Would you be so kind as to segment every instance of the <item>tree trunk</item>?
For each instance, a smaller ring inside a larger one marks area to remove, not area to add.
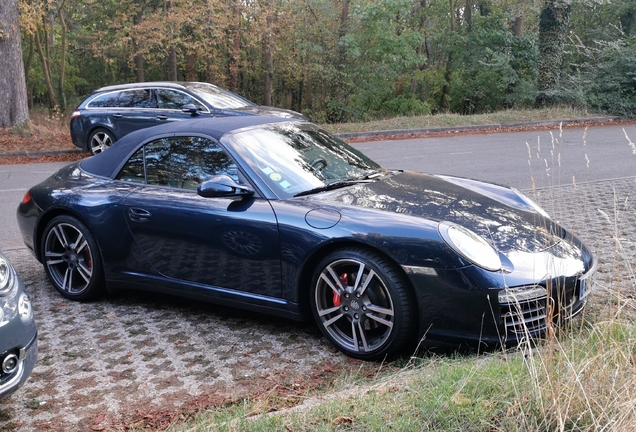
[[[29,114],[27,104],[27,99],[24,68],[22,57],[21,37],[19,24],[17,0],[1,0],[0,5],[0,72],[0,107],[0,128],[25,125],[29,120]]]
[[[145,66],[144,55],[140,51],[140,46],[138,42],[136,37],[133,37],[132,42],[134,53],[135,75],[137,82],[145,82],[145,71],[144,64]],[[142,0],[135,0],[134,2],[136,10],[133,16],[133,23],[136,27],[138,25],[142,22],[143,16],[143,4]]]
[[[29,74],[34,55],[35,50],[34,41],[33,35],[28,34],[29,47],[29,51],[26,62],[24,68],[25,81],[27,92],[27,105],[30,111],[33,107],[33,96],[31,91],[30,86]]]
[[[178,81],[177,62],[177,57],[176,48],[174,44],[169,48],[168,63],[168,79],[171,81]],[[167,0],[165,4],[165,8],[166,14],[170,13],[172,6],[172,0]],[[172,24],[170,26],[170,31],[171,41],[174,41],[176,37],[175,30]]]
[[[29,34],[27,36],[29,44],[29,52],[24,66],[26,87],[28,88],[29,84],[29,74],[31,66],[33,60],[34,52],[35,49],[34,44],[33,35]]]
[[[58,14],[60,22],[61,32],[60,62],[58,86],[58,95],[61,106],[63,112],[66,108],[66,99],[64,91],[65,71],[66,56],[67,34],[67,28],[66,23],[64,19],[63,13],[63,9],[65,1],[63,1],[59,7]]]
[[[562,64],[566,32],[570,9],[570,5],[567,1],[561,0],[547,0],[541,12],[539,26],[539,44],[538,81],[537,86],[539,93],[536,103],[537,106],[544,106],[554,104],[556,100],[554,93],[559,82]]]
[[[464,13],[464,21],[468,32],[472,31],[472,16],[473,0],[466,0],[465,4]]]
[[[515,19],[513,26],[513,31],[515,35],[519,37],[523,36],[524,18],[523,16],[520,16]]]
[[[176,50],[173,46],[170,50],[168,61],[168,66],[169,80],[172,81],[178,81],[177,64],[177,57]]]
[[[439,105],[442,110],[448,111],[450,107],[450,93],[452,73],[452,53],[448,53],[447,62],[445,68],[445,76],[444,74],[445,81],[441,92]],[[454,33],[456,29],[455,20],[455,4],[453,0],[449,0],[450,14],[449,29],[450,33]]]
[[[345,68],[346,64],[346,46],[342,43],[342,39],[347,35],[348,25],[348,16],[350,0],[343,0],[340,18],[339,28],[338,32],[339,42],[340,40],[338,51],[338,62],[337,69],[339,72],[343,72]]]
[[[480,16],[485,16],[483,17],[490,15],[492,8],[492,4],[491,0],[482,0],[479,2],[479,6]]]
[[[144,82],[145,80],[144,57],[142,53],[137,52],[134,56],[135,70],[135,77],[137,82]],[[137,43],[133,42],[133,49],[138,50],[139,48]]]
[[[414,10],[415,15],[420,14],[420,18],[418,28],[417,30],[421,37],[423,31],[427,25],[427,21],[426,14],[421,12],[428,7],[427,0],[420,0],[419,4]],[[421,40],[416,49],[416,53],[418,57],[422,55],[426,41],[426,37],[422,37]],[[411,80],[411,85],[410,92],[413,96],[415,94],[417,85],[416,74],[414,74]],[[423,71],[426,65],[426,62],[423,62],[415,68],[418,70]]]
[[[240,48],[240,30],[241,12],[239,6],[241,0],[235,0],[232,2],[231,13],[231,17],[232,23],[229,29],[229,45],[230,49],[229,64],[229,77],[228,88],[232,91],[236,91],[238,87],[239,64]]]
[[[444,111],[448,111],[450,107],[450,91],[452,75],[452,54],[449,54],[448,57],[445,69],[445,74],[444,76],[445,80],[440,97],[440,108]]]
[[[51,79],[50,74],[50,69],[49,58],[45,54],[42,48],[42,45],[40,41],[39,32],[35,36],[35,40],[38,53],[42,66],[45,82],[49,99],[49,107],[52,111],[58,105],[53,88]],[[46,39],[46,32],[45,34],[45,41]]]
[[[273,106],[273,98],[272,93],[274,69],[273,66],[273,50],[272,37],[273,17],[270,12],[266,18],[266,30],[264,40],[265,62],[264,93],[264,106]]]
[[[187,53],[186,56],[186,81],[198,81],[197,76],[197,65],[198,59],[196,53]]]

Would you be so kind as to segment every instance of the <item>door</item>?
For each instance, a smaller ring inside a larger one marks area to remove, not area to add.
[[[189,112],[183,112],[182,107],[188,104],[192,104],[199,110],[199,114],[209,114],[209,110],[199,101],[190,95],[182,91],[178,90],[157,88],[155,92],[158,106],[156,118],[157,124],[161,124],[169,122],[185,120],[196,118]]]
[[[196,193],[197,184],[213,175],[226,174],[241,182],[241,177],[234,162],[218,144],[207,138],[193,137],[170,137],[147,143],[144,149],[145,171],[145,183],[128,195],[123,206],[128,225],[136,242],[154,268],[167,277],[209,286],[249,292],[280,298],[281,292],[280,249],[276,217],[268,200],[257,197],[246,197],[203,198]],[[121,174],[131,178],[129,167],[124,167]],[[140,158],[133,156],[130,163]]]
[[[123,91],[122,90],[116,102],[116,108],[111,108],[111,116],[116,136],[121,137],[133,131],[153,126],[156,124],[156,105],[152,97],[151,89],[132,89]]]

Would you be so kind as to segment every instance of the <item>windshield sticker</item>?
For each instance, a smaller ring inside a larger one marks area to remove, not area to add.
[[[284,189],[286,189],[290,187],[291,185],[290,183],[286,181],[283,181],[278,184]]]
[[[270,167],[266,167],[261,169],[264,174],[267,175],[271,174],[273,171]]]
[[[282,178],[282,177],[279,173],[273,172],[269,175],[269,176],[271,180],[277,182],[281,180]]]

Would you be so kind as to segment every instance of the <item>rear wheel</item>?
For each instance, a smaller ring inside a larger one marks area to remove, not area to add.
[[[375,253],[364,249],[352,248],[334,252],[323,259],[319,265],[312,282],[310,298],[313,315],[325,337],[342,352],[353,357],[367,360],[380,359],[401,349],[409,339],[413,322],[412,313],[407,286],[400,275],[389,261]]]
[[[112,133],[105,129],[98,129],[93,131],[89,137],[88,144],[89,142],[89,151],[94,155],[100,153],[111,146],[115,141],[115,139]]]
[[[64,297],[75,300],[87,300],[93,298],[102,292],[103,282],[101,257],[96,242],[86,226],[73,216],[63,215],[51,220],[45,228],[42,246],[42,260],[47,275],[54,286]]]

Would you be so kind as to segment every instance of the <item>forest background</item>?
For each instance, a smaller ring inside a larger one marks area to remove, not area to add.
[[[236,92],[260,104],[290,108],[304,113],[316,123],[363,121],[394,116],[432,114],[442,112],[471,114],[558,104],[615,115],[630,115],[636,109],[636,2],[630,0],[210,0],[18,0],[29,109],[40,104],[64,113],[76,106],[88,93],[101,86],[134,81],[179,80],[211,82]]]

